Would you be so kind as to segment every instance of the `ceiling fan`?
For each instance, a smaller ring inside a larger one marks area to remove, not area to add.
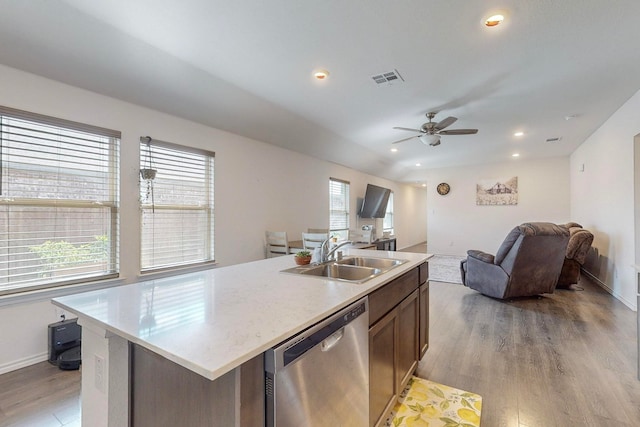
[[[419,134],[393,142],[392,144],[403,142],[413,138],[417,138],[424,144],[434,146],[440,145],[440,135],[457,135],[476,134],[479,129],[457,129],[443,130],[455,122],[458,118],[450,116],[437,123],[432,121],[436,114],[435,112],[428,112],[426,115],[429,121],[423,124],[420,129],[416,129],[400,127],[394,127],[393,129],[403,130],[415,132],[419,132]]]

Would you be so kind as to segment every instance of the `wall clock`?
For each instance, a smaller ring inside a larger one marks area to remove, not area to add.
[[[449,193],[450,192],[450,188],[449,184],[445,183],[440,183],[439,185],[438,183],[437,190],[438,194],[443,195],[445,195]]]

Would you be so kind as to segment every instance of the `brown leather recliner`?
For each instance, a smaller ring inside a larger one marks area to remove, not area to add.
[[[560,275],[557,282],[557,288],[566,288],[573,284],[577,284],[580,277],[581,267],[584,263],[594,239],[594,235],[589,231],[585,229],[579,224],[572,222],[565,224],[561,224],[560,226],[567,229],[570,235],[564,262]]]
[[[564,261],[570,232],[565,228],[555,224],[543,222],[533,222],[523,224],[514,228],[506,237],[495,256],[478,250],[468,250],[466,260],[461,261],[460,267],[463,284],[488,296],[503,299],[521,296],[530,296],[546,293],[553,293]]]

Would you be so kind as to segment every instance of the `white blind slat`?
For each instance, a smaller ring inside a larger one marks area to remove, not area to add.
[[[394,194],[392,191],[389,196],[388,202],[384,219],[383,220],[383,230],[388,231],[392,230],[394,228],[394,224],[393,220],[394,216],[393,209],[393,200]]]
[[[330,202],[330,231],[343,231],[349,229],[349,183],[345,181],[330,178],[329,184]]]
[[[118,272],[117,256],[118,250],[117,228],[118,224],[118,184],[119,132],[7,108],[0,106],[0,225],[0,290],[0,295],[10,293],[112,276]]]
[[[147,271],[177,265],[184,265],[214,261],[213,230],[213,212],[214,160],[213,153],[196,151],[173,144],[148,142],[141,138],[140,147],[140,168],[157,170],[155,179],[151,182],[140,180],[140,198],[142,210],[141,262],[143,271]]]

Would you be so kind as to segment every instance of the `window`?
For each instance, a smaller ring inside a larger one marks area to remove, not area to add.
[[[141,270],[147,271],[171,267],[204,263],[214,261],[213,193],[214,181],[214,154],[206,151],[184,147],[154,140],[143,136],[140,140],[140,169],[152,169],[156,171],[154,178],[145,180],[140,176],[141,226]]]
[[[118,165],[120,132],[95,127],[8,108],[0,107],[0,295],[118,276]]]
[[[341,239],[348,239],[349,221],[349,182],[340,180],[334,178],[330,178],[329,192],[330,194],[330,234],[336,236],[336,235]]]
[[[394,225],[393,210],[393,200],[394,194],[392,191],[389,196],[388,202],[384,219],[383,220],[383,231],[388,231],[393,232]]]

